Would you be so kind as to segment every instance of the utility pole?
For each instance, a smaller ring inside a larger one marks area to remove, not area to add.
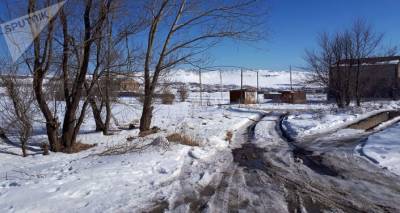
[[[290,64],[290,85],[291,91],[293,91],[292,80],[292,68]]]
[[[257,98],[257,104],[259,104],[259,96],[258,98],[259,94],[259,72],[257,69],[256,73],[257,71],[257,94],[256,92]]]
[[[201,73],[201,69],[199,69],[199,85],[200,99],[200,106],[202,106],[202,82]]]
[[[243,68],[241,68],[241,84],[240,91],[241,89],[240,94],[240,100],[239,107],[240,105],[243,101]]]
[[[221,100],[220,104],[222,104],[223,100],[223,93],[222,89],[223,91],[222,80],[222,72],[223,71],[219,70],[219,73],[220,77],[219,75],[220,79],[220,92]]]

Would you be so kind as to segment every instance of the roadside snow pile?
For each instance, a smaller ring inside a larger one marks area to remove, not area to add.
[[[394,126],[372,135],[368,138],[362,149],[364,154],[368,157],[376,161],[380,165],[397,174],[400,175],[400,139],[399,141],[400,133],[400,123],[394,124]]]
[[[385,111],[395,109],[399,107],[399,102],[389,102],[384,105],[381,103],[372,103],[364,103],[364,106],[361,108],[357,108],[353,107],[346,109],[337,109],[332,106],[326,105],[325,109],[314,110],[311,107],[308,111],[291,114],[283,121],[283,128],[293,139],[297,139],[318,134],[324,134],[332,132],[340,129],[371,116],[378,114]]]
[[[350,121],[354,121],[358,116],[353,114],[340,113],[336,114],[314,113],[305,113],[301,114],[289,115],[286,120],[283,121],[283,126],[286,131],[294,138],[299,138],[310,135],[327,132],[334,129],[344,125]]]
[[[0,212],[138,212],[147,211],[154,207],[166,207],[175,208],[182,199],[186,199],[191,195],[196,195],[201,188],[218,180],[232,160],[228,143],[225,139],[226,132],[236,130],[259,116],[256,112],[235,110],[227,108],[215,107],[201,107],[186,103],[179,103],[172,105],[159,105],[155,106],[154,124],[162,130],[158,133],[142,138],[137,137],[138,130],[121,130],[110,136],[91,132],[95,125],[89,118],[77,140],[86,144],[98,144],[94,148],[74,154],[52,153],[48,156],[42,156],[38,150],[33,149],[29,151],[29,156],[25,158],[19,156],[19,148],[12,145],[0,142]],[[113,109],[115,119],[121,124],[129,123],[140,115],[140,109],[138,102],[134,101],[129,103],[117,104]],[[200,146],[188,146],[164,140],[168,135],[176,132],[185,134],[200,142]],[[33,138],[32,144],[44,139],[44,135],[38,135]],[[123,154],[116,154],[109,149],[115,149]],[[145,149],[135,149],[139,147],[148,147]]]

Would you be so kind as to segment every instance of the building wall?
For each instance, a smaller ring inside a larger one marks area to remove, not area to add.
[[[363,99],[397,99],[399,91],[399,73],[399,64],[380,64],[378,65],[364,65],[360,67],[359,93]],[[335,67],[331,68],[329,83],[328,99],[335,99],[335,91],[342,86],[344,87],[347,84],[345,74],[346,76],[346,68],[349,72],[350,79],[349,83],[351,86],[350,93],[354,98],[355,93],[357,66],[353,66],[352,68],[347,67],[347,68],[341,66],[340,71],[343,77],[339,77],[338,69]]]
[[[230,93],[230,103],[233,104],[255,104],[256,102],[256,95],[257,93],[252,91],[238,90],[231,90]]]

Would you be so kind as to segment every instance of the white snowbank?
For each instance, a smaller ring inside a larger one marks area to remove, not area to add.
[[[283,121],[283,126],[285,130],[289,133],[292,138],[300,138],[317,134],[323,134],[332,132],[340,129],[371,116],[389,110],[395,109],[400,106],[400,102],[389,102],[391,103],[384,106],[380,104],[371,102],[372,103],[364,103],[362,108],[351,108],[340,110],[333,108],[326,108],[323,110],[311,110],[303,112],[299,112],[289,115],[286,120]]]
[[[400,142],[399,138],[400,134],[400,123],[398,123],[393,126],[389,128],[377,133],[370,136],[366,142],[363,148],[364,154],[378,162],[382,167],[385,167],[400,176]]]

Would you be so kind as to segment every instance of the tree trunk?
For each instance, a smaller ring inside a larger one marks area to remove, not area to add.
[[[57,119],[58,118],[53,117],[52,113],[49,108],[45,100],[44,96],[42,92],[42,87],[43,79],[42,72],[41,70],[37,70],[34,76],[33,84],[35,96],[39,107],[46,121],[46,130],[49,142],[50,147],[50,151],[57,152],[61,151],[62,147],[58,136],[58,129],[59,125]],[[34,66],[37,67],[39,66]]]
[[[148,94],[145,94],[145,98],[144,98],[142,114],[140,121],[140,132],[142,132],[150,130],[151,123],[152,119],[153,108],[152,103],[152,95]]]
[[[22,156],[25,157],[27,156],[26,149],[26,145],[27,141],[23,139],[21,139],[21,146],[22,152]]]
[[[109,98],[106,98],[109,100],[106,100],[106,116],[104,124],[103,134],[105,135],[109,135],[109,129],[111,118],[111,104]]]
[[[360,60],[358,60],[357,68],[356,77],[356,89],[355,87],[356,103],[359,108],[361,106],[361,102],[360,91],[359,93],[360,85],[359,87],[360,81],[359,83],[360,79],[359,80],[360,76],[360,69],[361,63],[360,65]]]
[[[350,80],[351,82],[351,72],[352,66],[350,66],[346,71],[346,79],[345,83],[346,82],[345,86],[344,93],[345,102],[346,106],[349,106],[351,102],[351,90],[350,88],[351,84]]]
[[[95,101],[91,96],[88,101],[89,101],[92,111],[93,117],[95,121],[95,125],[96,127],[95,131],[98,132],[104,132],[105,126],[105,125],[102,120],[101,114],[102,108],[98,109],[97,105]]]
[[[74,137],[74,133],[76,122],[76,110],[72,109],[75,108],[70,106],[68,107],[67,107],[64,118],[62,133],[62,138],[61,140],[65,150],[65,152],[69,153],[72,152],[72,148],[76,141],[76,138]]]

